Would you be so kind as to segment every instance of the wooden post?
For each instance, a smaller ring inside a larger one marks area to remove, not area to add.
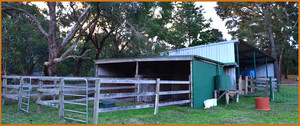
[[[239,79],[239,83],[238,81],[239,86],[239,90],[241,93],[242,89],[242,76],[240,74]]]
[[[189,96],[189,100],[191,100],[191,94],[192,96],[191,91],[191,75],[189,75],[189,82],[190,82],[189,86],[189,90],[190,92],[188,96]],[[191,102],[190,104],[192,104]]]
[[[157,78],[156,83],[156,90],[155,103],[155,107],[154,114],[157,114],[158,112],[159,102],[159,98],[160,84],[160,78]]]
[[[38,91],[37,100],[37,102],[41,101],[42,97],[42,92]],[[41,105],[39,104],[37,104],[37,114],[40,114],[41,112]],[[42,88],[43,81],[41,80],[39,80],[39,85],[38,83],[39,89],[43,89]]]
[[[239,100],[239,93],[237,93],[236,96],[236,101],[238,104]]]
[[[101,83],[100,79],[96,79],[95,84],[95,90],[94,99],[94,103],[93,118],[93,124],[97,124],[98,122],[98,117],[99,111],[98,113],[99,107],[99,101],[100,89]]]
[[[7,85],[7,78],[4,78],[3,81],[2,85],[3,83],[3,86],[5,86]],[[2,87],[2,94],[5,94],[7,89],[5,88],[7,87]],[[1,102],[2,106],[4,106],[5,100],[3,97],[2,98]]]
[[[274,97],[273,88],[272,77],[269,77],[270,91],[270,100],[273,101],[274,101]]]
[[[214,98],[217,99],[217,90],[214,90]]]
[[[245,93],[247,96],[248,92],[248,76],[245,76]]]
[[[227,105],[229,105],[229,94],[227,90],[225,92],[226,104]]]
[[[138,81],[139,80],[138,71],[139,64],[140,63],[136,62],[136,66],[135,77]],[[136,86],[135,91],[136,92],[138,92],[139,94],[140,90],[140,84],[139,83],[135,83],[135,88]],[[140,101],[140,97],[138,95],[136,98],[135,96],[135,101],[138,101],[136,102]]]
[[[62,119],[63,115],[63,98],[64,100],[63,93],[63,82],[64,84],[63,79],[62,77],[60,81],[59,92],[59,117],[61,117]]]
[[[19,109],[21,104],[22,98],[21,96],[22,90],[23,76],[22,78],[21,76],[20,80],[19,84],[20,82],[19,86],[19,90],[18,101],[18,107]]]
[[[250,84],[249,82],[250,88],[250,92],[253,93],[254,92],[253,88],[254,84],[253,86],[253,80],[252,82],[253,78],[251,76],[250,78]]]

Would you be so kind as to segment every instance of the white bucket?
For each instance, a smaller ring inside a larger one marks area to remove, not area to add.
[[[213,106],[213,104],[212,100],[209,99],[204,101],[204,106],[207,108],[209,108]]]
[[[217,106],[217,99],[211,99],[213,103],[213,106]]]
[[[217,106],[217,99],[209,99],[204,101],[204,106],[207,108],[214,107],[212,106]]]

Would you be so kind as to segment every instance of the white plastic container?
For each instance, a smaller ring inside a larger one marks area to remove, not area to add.
[[[213,104],[212,100],[209,99],[204,101],[204,106],[207,108],[209,108],[213,106]]]
[[[217,106],[217,99],[208,99],[204,101],[204,106],[207,108],[214,107],[212,106]]]
[[[213,106],[217,106],[217,99],[211,99],[213,103]]]

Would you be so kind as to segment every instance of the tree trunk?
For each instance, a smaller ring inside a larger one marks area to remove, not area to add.
[[[278,62],[275,50],[275,42],[272,29],[271,24],[271,20],[270,20],[271,18],[270,7],[269,3],[267,3],[265,15],[266,17],[266,25],[268,30],[270,43],[271,47],[271,54],[274,59],[275,59],[274,63],[275,77],[277,77],[278,81],[282,80],[281,79],[280,74],[278,68],[279,64],[278,66]]]
[[[288,70],[286,66],[284,71],[285,79],[288,79]]]
[[[96,57],[95,55],[95,60],[99,59],[99,57],[101,50],[100,48],[97,48]]]
[[[284,52],[284,47],[282,47],[280,54],[279,61],[279,65],[278,70],[279,68],[278,72],[279,70],[279,76],[282,77],[282,65]]]
[[[79,74],[83,59],[81,58],[79,58],[76,62],[75,67],[73,72],[73,76],[78,76]],[[83,54],[87,49],[86,45],[88,41],[87,39],[80,53],[80,55],[84,55]]]
[[[2,65],[2,71],[3,71],[2,75],[7,75],[7,49],[8,47],[6,43],[6,48],[2,48],[5,49],[5,55],[4,53],[5,57],[4,62],[0,65]],[[3,57],[0,59],[3,60]],[[3,43],[2,44],[3,46]],[[3,55],[3,54],[2,53],[2,55]]]
[[[48,37],[48,41],[49,55],[48,62],[49,62],[55,59],[58,55],[56,41],[56,11],[55,13],[56,6],[56,2],[48,2],[49,11],[50,19],[50,23]],[[46,76],[54,76],[55,72],[56,74],[57,63],[55,63],[49,66],[45,66],[44,68],[44,72]]]

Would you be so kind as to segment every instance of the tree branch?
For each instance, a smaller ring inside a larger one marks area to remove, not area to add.
[[[59,45],[58,52],[59,52],[72,40],[75,35],[76,32],[80,29],[87,19],[87,17],[84,18],[84,17],[88,11],[91,6],[92,5],[88,5],[88,6],[83,12],[80,17],[79,17],[77,22],[70,31],[64,39],[60,46]]]
[[[55,63],[61,62],[62,61],[71,57],[76,57],[74,56],[67,56],[70,52],[74,50],[74,49],[77,45],[79,41],[80,38],[84,32],[85,31],[89,28],[91,24],[93,24],[96,20],[95,21],[96,17],[94,20],[90,22],[87,26],[84,27],[84,29],[80,30],[80,33],[77,37],[73,45],[66,50],[59,58],[55,58],[55,59],[49,62],[45,62],[44,65],[46,66],[50,66],[54,64]],[[82,54],[84,55],[79,56],[75,56],[78,57],[82,57],[84,56],[86,52],[84,53]],[[88,49],[87,51],[89,51]]]
[[[8,7],[0,9],[3,11],[11,10],[15,10],[23,13],[26,15],[35,22],[39,29],[41,33],[47,37],[48,37],[48,33],[44,30],[40,23],[36,18],[37,17],[35,17],[31,14],[25,10],[20,8],[12,7]]]

